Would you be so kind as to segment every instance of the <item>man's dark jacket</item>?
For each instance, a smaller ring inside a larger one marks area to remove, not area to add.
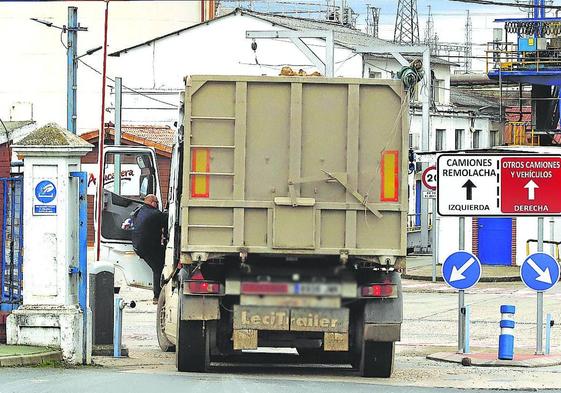
[[[138,255],[142,257],[146,255],[155,253],[162,249],[161,239],[163,230],[167,229],[167,216],[158,209],[144,203],[133,218],[133,224],[134,228],[132,234],[132,240],[133,246]]]

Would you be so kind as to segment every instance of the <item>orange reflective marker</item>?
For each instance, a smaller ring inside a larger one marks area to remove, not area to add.
[[[381,191],[380,200],[386,202],[398,202],[399,184],[399,178],[398,180],[399,168],[398,163],[399,155],[398,151],[393,150],[391,151],[386,151],[382,152],[381,179]]]
[[[192,172],[203,172],[203,175],[191,175],[191,196],[194,198],[209,198],[209,188],[210,178],[208,174],[210,170],[210,161],[209,156],[210,154],[209,149],[203,148],[192,149]]]

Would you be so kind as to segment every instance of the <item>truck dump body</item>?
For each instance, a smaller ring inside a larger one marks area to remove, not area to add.
[[[299,77],[251,77],[195,76],[188,79],[185,97],[185,127],[183,189],[181,200],[181,251],[185,253],[206,252],[210,254],[246,253],[269,255],[344,255],[360,257],[404,256],[406,252],[408,116],[408,102],[401,81]]]

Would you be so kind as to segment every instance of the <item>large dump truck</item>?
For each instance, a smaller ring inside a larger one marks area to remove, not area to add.
[[[184,96],[184,119],[173,154],[169,193],[170,236],[162,279],[163,287],[158,306],[158,339],[162,350],[175,350],[178,371],[206,371],[211,360],[262,347],[295,347],[300,355],[318,361],[349,362],[364,376],[390,377],[394,364],[394,342],[401,340],[402,294],[399,272],[405,263],[407,204],[408,98],[401,81],[311,77],[252,77],[194,76],[187,78]],[[142,159],[142,171],[150,176]]]

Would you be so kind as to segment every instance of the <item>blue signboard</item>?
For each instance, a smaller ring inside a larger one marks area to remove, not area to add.
[[[53,182],[47,180],[43,180],[36,185],[35,190],[35,195],[37,199],[42,203],[51,203],[55,199],[57,192],[56,187]]]
[[[465,251],[458,251],[451,254],[444,262],[442,268],[442,275],[447,284],[454,288],[462,290],[470,288],[478,282],[481,276],[481,263],[475,255]]]
[[[34,214],[37,215],[54,215],[57,213],[57,209],[56,205],[34,205]]]
[[[560,271],[559,266],[556,260],[548,254],[542,253],[535,253],[530,255],[526,258],[521,266],[520,273],[522,280],[527,287],[536,291],[546,291],[553,287],[558,282]]]

